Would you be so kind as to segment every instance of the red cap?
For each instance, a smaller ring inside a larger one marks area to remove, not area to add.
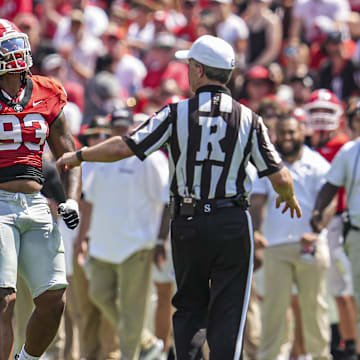
[[[114,37],[120,40],[124,39],[126,35],[124,29],[121,27],[113,23],[110,23],[109,27],[107,29],[104,33],[104,36]]]
[[[246,75],[247,79],[252,80],[260,79],[264,79],[269,80],[270,73],[269,72],[265,67],[258,65],[255,66],[249,69]]]

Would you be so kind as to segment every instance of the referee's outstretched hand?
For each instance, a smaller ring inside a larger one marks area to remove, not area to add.
[[[290,197],[292,198],[287,199],[283,199],[281,195],[278,195],[277,199],[276,200],[276,208],[279,208],[282,202],[283,203],[284,201],[285,205],[281,212],[284,214],[289,208],[290,210],[291,218],[294,218],[296,212],[297,217],[300,218],[302,217],[302,211],[300,206],[295,196]]]
[[[81,161],[77,158],[76,153],[77,152],[67,152],[62,155],[56,162],[56,166],[59,173],[69,170],[81,164]]]

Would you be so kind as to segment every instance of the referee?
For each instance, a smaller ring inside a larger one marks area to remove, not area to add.
[[[111,162],[136,154],[141,160],[164,145],[168,148],[170,168],[171,217],[171,238],[177,290],[172,302],[176,309],[173,319],[177,360],[202,359],[201,349],[206,337],[210,348],[211,360],[241,359],[244,326],[250,291],[253,261],[253,237],[250,217],[247,208],[247,195],[250,183],[246,170],[249,159],[256,166],[259,176],[268,176],[278,196],[277,206],[285,202],[283,212],[290,208],[292,217],[301,217],[301,210],[295,197],[291,176],[271,144],[261,118],[233,99],[225,85],[229,79],[235,63],[234,51],[228,43],[216,37],[205,35],[196,40],[189,51],[177,51],[176,58],[188,59],[190,87],[196,96],[175,104],[168,105],[152,116],[128,137],[114,137],[96,146],[63,155],[57,162],[58,169],[68,169],[85,161]]]

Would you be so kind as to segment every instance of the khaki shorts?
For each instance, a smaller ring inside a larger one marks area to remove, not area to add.
[[[0,288],[16,288],[17,270],[21,274],[30,290],[33,298],[35,298],[47,290],[67,287],[65,268],[65,260],[63,243],[56,224],[52,218],[46,198],[39,193],[28,194],[7,192],[0,189]]]
[[[350,296],[354,295],[353,285],[351,264],[349,259],[345,253],[344,248],[342,230],[343,232],[343,221],[341,215],[335,215],[328,226],[328,241],[330,253],[330,267],[328,273],[328,285],[330,293],[335,297],[346,296]]]

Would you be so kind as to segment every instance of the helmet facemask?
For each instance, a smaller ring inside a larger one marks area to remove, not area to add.
[[[307,126],[314,131],[333,131],[338,129],[340,124],[340,119],[342,115],[343,111],[341,106],[330,102],[320,101],[316,101],[316,102],[309,104],[304,107],[307,112]]]
[[[27,35],[23,33],[18,32],[3,36],[0,41],[0,75],[7,73],[20,73],[28,70],[33,64],[30,45]]]

